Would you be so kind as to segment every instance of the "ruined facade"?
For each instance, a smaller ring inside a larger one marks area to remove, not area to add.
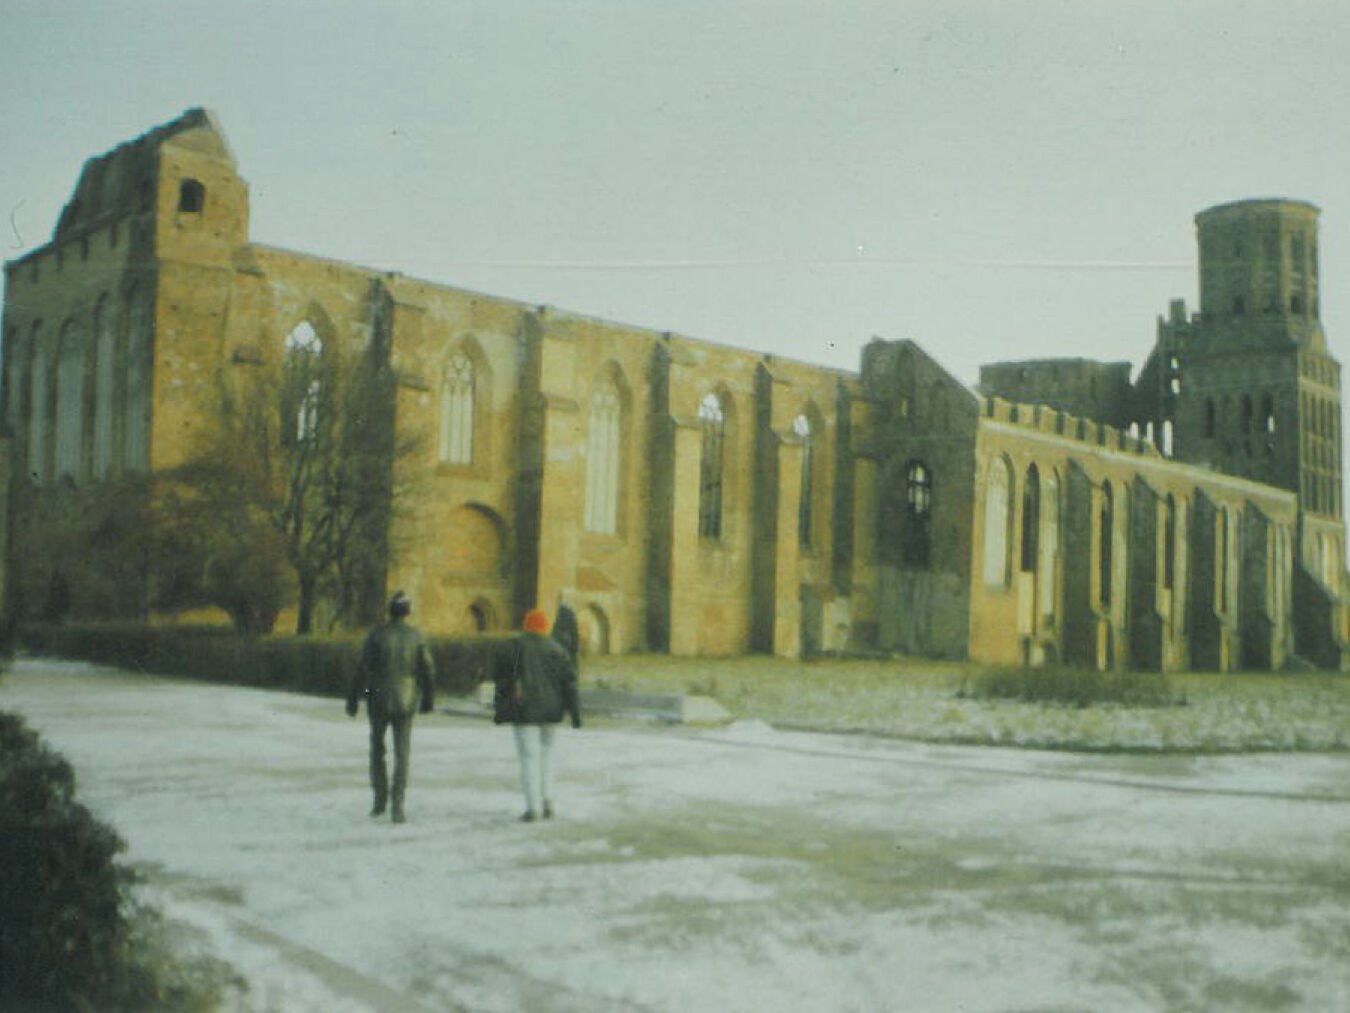
[[[1100,668],[1280,668],[1295,656],[1337,667],[1346,641],[1340,479],[1339,370],[1317,325],[1316,209],[1288,202],[1246,202],[1201,214],[1202,311],[1191,320],[1175,305],[1137,382],[1127,364],[1074,361],[1000,364],[983,372],[981,395],[966,389],[912,342],[873,341],[857,372],[831,369],[534,306],[248,242],[248,190],[212,115],[197,109],[87,163],[49,243],[6,265],[3,397],[12,473],[6,581],[8,607],[26,615],[147,616],[154,575],[100,555],[102,503],[147,496],[147,479],[185,463],[219,419],[221,399],[281,372],[294,354],[373,363],[394,378],[385,425],[425,437],[401,467],[415,473],[417,493],[388,515],[371,581],[376,599],[397,585],[414,597],[420,624],[438,633],[511,628],[528,608],[566,597],[578,611],[589,650],[721,654],[878,650],[1036,664],[1060,658]],[[283,428],[307,425],[305,404],[277,405]]]

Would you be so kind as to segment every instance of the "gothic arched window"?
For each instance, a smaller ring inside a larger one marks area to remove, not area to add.
[[[800,549],[810,549],[813,541],[814,485],[814,474],[813,433],[811,423],[806,414],[800,414],[793,420],[792,427],[794,434],[801,440],[802,446],[801,469],[799,495],[799,529],[798,534]]]
[[[128,298],[126,358],[124,368],[122,415],[123,463],[126,471],[143,472],[149,465],[149,413],[148,396],[150,341],[150,313],[144,293],[134,290]]]
[[[1008,579],[1009,531],[1011,483],[1008,464],[1001,457],[993,459],[990,463],[986,488],[985,511],[984,579],[990,585],[1006,585]]]
[[[19,430],[21,417],[20,411],[22,399],[20,384],[24,373],[23,365],[24,356],[19,344],[18,328],[12,326],[6,330],[0,349],[3,353],[4,363],[4,372],[3,376],[5,407],[5,420],[11,430]]]
[[[1039,560],[1040,516],[1041,512],[1039,470],[1033,463],[1028,469],[1023,486],[1023,502],[1021,544],[1021,570],[1034,572],[1038,568]]]
[[[1166,500],[1163,533],[1164,543],[1163,552],[1164,556],[1163,565],[1163,587],[1167,589],[1173,588],[1175,579],[1176,545],[1176,504],[1173,495],[1169,494]]]
[[[1113,569],[1113,549],[1114,507],[1112,484],[1108,481],[1102,486],[1099,516],[1099,601],[1102,606],[1109,605],[1112,597]]]
[[[1042,531],[1039,547],[1040,553],[1040,575],[1039,582],[1042,616],[1053,616],[1055,611],[1056,573],[1058,564],[1060,520],[1059,481],[1054,471],[1050,471],[1046,477],[1041,497]]]
[[[74,321],[67,321],[61,328],[57,360],[55,458],[54,477],[79,480],[84,426],[84,343]]]
[[[1216,536],[1215,540],[1217,560],[1215,568],[1216,588],[1216,603],[1220,612],[1226,612],[1228,607],[1229,558],[1230,554],[1230,529],[1229,510],[1225,507],[1215,512]]]
[[[618,385],[611,377],[599,387],[592,398],[588,423],[587,440],[585,512],[585,530],[599,534],[615,534],[617,529],[620,462],[621,400]]]
[[[716,393],[709,393],[702,399],[697,414],[702,431],[700,465],[699,528],[700,537],[720,538],[722,534],[722,516],[724,484],[723,461],[726,422],[724,406]]]
[[[48,438],[48,420],[50,404],[47,370],[47,354],[41,343],[41,322],[33,324],[30,342],[30,367],[29,372],[27,465],[30,476],[35,483],[42,484],[47,480],[48,472],[47,452]]]
[[[306,321],[296,326],[286,338],[284,344],[284,372],[282,402],[282,437],[284,443],[297,444],[314,440],[319,432],[324,391],[323,362],[323,343],[312,325]]]
[[[471,464],[473,459],[475,395],[475,372],[473,362],[469,355],[459,352],[447,362],[442,373],[441,386],[439,460],[448,464]]]
[[[906,468],[905,524],[902,533],[902,561],[906,567],[916,569],[929,569],[931,553],[931,529],[932,477],[931,472],[923,462],[913,461]]]
[[[113,457],[115,370],[116,337],[108,297],[99,298],[93,317],[94,347],[94,395],[93,416],[92,473],[95,480],[106,478],[111,472]]]

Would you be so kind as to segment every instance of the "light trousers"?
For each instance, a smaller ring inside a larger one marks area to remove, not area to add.
[[[520,767],[521,779],[527,810],[539,814],[543,803],[551,803],[553,795],[553,777],[552,750],[556,727],[552,724],[514,724],[513,730]]]

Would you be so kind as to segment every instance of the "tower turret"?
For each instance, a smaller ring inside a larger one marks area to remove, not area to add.
[[[1199,249],[1200,310],[1203,320],[1212,323],[1226,322],[1244,337],[1292,341],[1302,346],[1325,347],[1319,320],[1317,227],[1320,211],[1310,203],[1278,199],[1244,200],[1202,210],[1195,219]]]

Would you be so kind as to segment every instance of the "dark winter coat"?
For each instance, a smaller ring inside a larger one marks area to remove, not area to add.
[[[550,634],[567,652],[574,666],[577,665],[579,652],[579,630],[576,615],[570,606],[562,603],[559,608]]]
[[[356,674],[349,690],[347,704],[348,712],[354,714],[360,698],[364,695],[371,718],[407,716],[419,709],[426,713],[432,709],[434,698],[434,664],[425,638],[421,631],[400,619],[393,619],[373,629],[365,640]]]
[[[565,649],[549,636],[527,632],[514,639],[498,661],[494,675],[494,721],[499,724],[549,724],[561,722],[565,714],[570,714],[573,727],[581,726],[576,670]]]

